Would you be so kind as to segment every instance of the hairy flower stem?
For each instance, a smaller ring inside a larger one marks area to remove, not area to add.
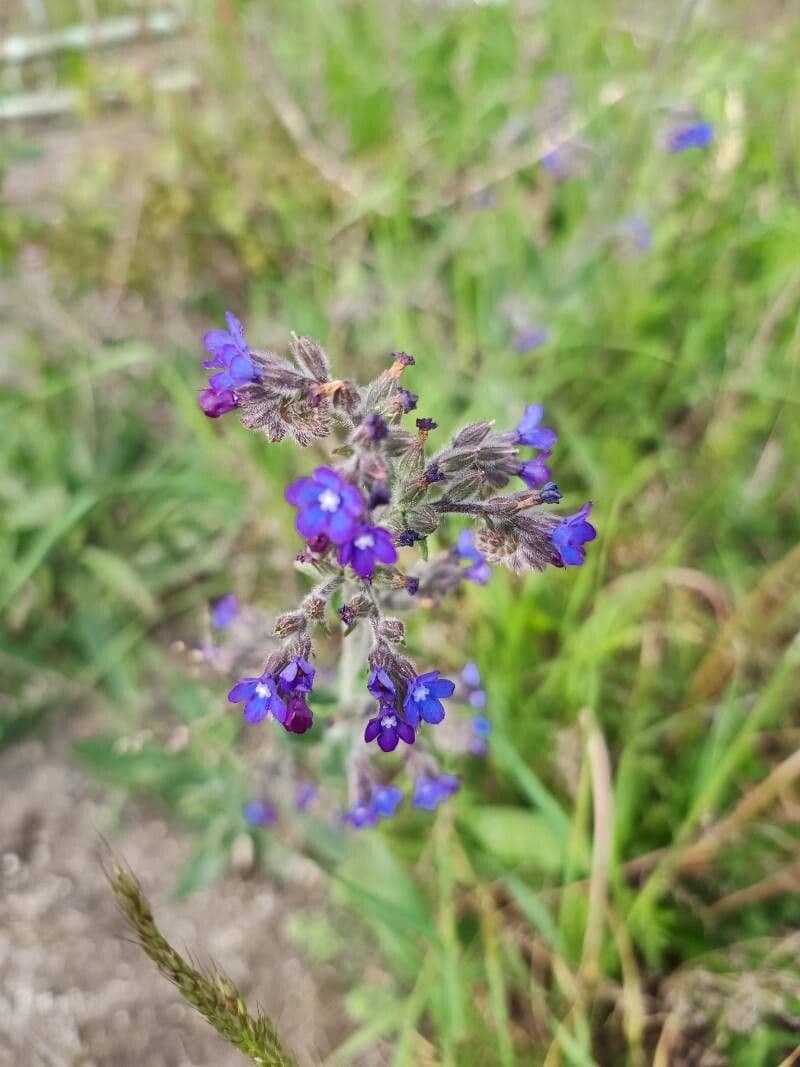
[[[223,1038],[259,1067],[297,1067],[297,1063],[283,1049],[276,1029],[271,1021],[259,1012],[255,1017],[250,1015],[237,989],[228,977],[215,970],[204,973],[189,964],[166,940],[157,927],[149,904],[134,876],[113,860],[109,880],[118,905],[134,932],[143,950],[156,965],[161,974],[174,984],[183,998],[203,1016]]]

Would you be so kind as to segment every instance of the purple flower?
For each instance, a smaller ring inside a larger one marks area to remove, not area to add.
[[[558,503],[562,499],[561,494],[556,484],[551,481],[541,487],[539,495],[542,503]]]
[[[265,827],[273,824],[277,821],[278,813],[276,809],[264,801],[256,800],[251,800],[244,805],[243,814],[246,821],[253,827]]]
[[[371,509],[388,504],[391,498],[389,490],[385,483],[378,483],[372,488],[369,499],[369,508]]]
[[[211,623],[214,628],[219,629],[227,628],[236,619],[240,612],[240,605],[237,597],[233,594],[229,593],[216,600],[211,606]]]
[[[630,242],[633,250],[643,253],[649,251],[652,245],[653,231],[646,219],[639,215],[633,214],[623,219],[619,226],[619,235]]]
[[[346,542],[340,545],[338,557],[340,565],[345,566],[349,564],[358,576],[364,579],[371,579],[377,563],[388,565],[395,563],[398,557],[397,551],[387,530],[381,527],[365,525],[357,528]]]
[[[314,800],[319,792],[318,788],[313,782],[302,782],[298,784],[295,795],[295,809],[300,812],[305,812]]]
[[[400,788],[392,786],[383,786],[375,789],[372,796],[371,803],[371,808],[378,818],[389,818],[394,816],[403,799],[403,793]]]
[[[540,426],[544,411],[542,404],[533,404],[526,407],[522,418],[516,429],[518,443],[532,447],[538,450],[547,450],[550,455],[557,440],[557,434],[551,429]]]
[[[316,671],[307,660],[299,656],[292,659],[280,672],[278,676],[278,682],[282,693],[310,693],[312,689]]]
[[[213,392],[220,393],[258,380],[259,374],[244,336],[244,332],[241,322],[230,312],[226,312],[228,331],[214,330],[205,334],[203,342],[211,358],[203,361],[203,368],[222,368],[220,373],[212,376],[208,382]]]
[[[486,585],[491,577],[491,569],[484,555],[475,547],[473,531],[467,528],[461,531],[455,549],[456,555],[461,559],[470,561],[471,565],[463,571],[464,577],[480,585]]]
[[[668,133],[666,145],[668,150],[673,153],[678,153],[693,148],[699,148],[704,149],[709,147],[713,141],[714,135],[714,129],[712,124],[706,120],[677,126]]]
[[[428,432],[438,428],[438,424],[432,418],[426,417],[416,419],[416,427],[422,432]]]
[[[297,690],[288,698],[284,727],[288,733],[302,734],[308,731],[313,725],[313,714],[307,703],[305,693]]]
[[[432,462],[425,470],[423,476],[425,483],[429,485],[445,481],[447,477],[441,470],[438,463]]]
[[[461,672],[461,677],[465,685],[471,688],[476,688],[480,687],[482,682],[479,670],[475,663],[472,661],[465,665]]]
[[[390,677],[386,671],[382,669],[373,669],[370,674],[367,685],[368,691],[382,704],[390,705],[395,699],[396,692],[395,687]]]
[[[416,596],[419,590],[420,584],[420,579],[414,576],[406,577],[406,590],[410,596]]]
[[[433,778],[418,778],[415,783],[412,802],[414,807],[430,811],[434,810],[445,800],[460,789],[460,781],[456,776],[444,774]]]
[[[210,418],[217,418],[238,407],[238,402],[233,392],[229,390],[216,391],[210,387],[201,391],[198,395],[198,402],[204,414]]]
[[[399,387],[396,394],[398,398],[400,408],[403,413],[408,414],[416,408],[419,399],[418,395],[413,393],[404,387]]]
[[[372,412],[364,419],[362,425],[369,440],[376,442],[383,440],[388,436],[388,427],[382,416],[376,412]]]
[[[525,483],[530,488],[536,488],[549,482],[551,473],[549,468],[544,461],[551,455],[551,451],[544,451],[533,459],[523,463],[517,471],[518,475]]]
[[[441,700],[452,696],[456,685],[451,681],[440,677],[440,671],[432,671],[417,677],[408,686],[404,704],[404,712],[409,723],[415,727],[423,720],[430,724],[437,724],[443,720],[445,713]]]
[[[242,679],[228,693],[228,701],[232,703],[244,703],[243,715],[246,722],[253,724],[260,722],[270,713],[281,725],[285,722],[287,711],[286,704],[281,698],[274,678],[270,674],[266,673],[259,677]]]
[[[484,716],[477,715],[473,717],[471,725],[474,734],[480,738],[485,739],[489,737],[492,731],[492,726],[490,721]]]
[[[382,705],[377,716],[369,720],[366,727],[364,737],[368,744],[377,738],[379,747],[385,752],[393,751],[397,746],[400,739],[407,744],[413,744],[415,740],[415,731],[410,725],[399,717],[394,707],[390,705]]]
[[[377,823],[378,817],[371,804],[359,803],[344,812],[341,819],[355,829],[360,829],[373,826]]]
[[[544,325],[538,325],[534,326],[521,328],[516,331],[512,339],[512,345],[515,351],[519,354],[523,354],[536,349],[545,343],[549,338],[549,330]]]
[[[586,520],[592,505],[589,501],[576,514],[565,519],[551,531],[550,538],[558,554],[557,565],[566,566],[581,566],[585,560],[585,553],[584,544],[595,539],[597,530]]]
[[[346,481],[332,469],[325,467],[317,467],[311,478],[301,478],[285,489],[285,496],[288,502],[299,509],[296,521],[296,528],[302,536],[309,539],[325,534],[334,544],[342,544],[357,535],[361,516],[365,508],[365,501],[359,489]]]
[[[471,691],[468,698],[469,706],[480,709],[485,708],[487,701],[486,693],[485,690],[479,688]]]
[[[396,544],[400,547],[407,547],[411,546],[417,542],[424,540],[424,537],[416,531],[412,529],[404,529],[396,538]]]

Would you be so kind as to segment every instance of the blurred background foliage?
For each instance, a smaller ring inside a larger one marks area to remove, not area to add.
[[[726,1064],[772,1067],[793,1054],[800,1017],[797,776],[798,582],[800,107],[796,84],[800,23],[795,5],[606,3],[221,0],[174,6],[43,1],[9,6],[0,78],[0,270],[0,604],[4,614],[0,743],[93,713],[94,733],[76,753],[116,790],[157,796],[198,838],[191,865],[174,879],[186,893],[227,867],[249,787],[223,696],[176,666],[175,642],[197,642],[209,599],[229,590],[274,610],[292,601],[294,536],[281,489],[318,459],[205,419],[197,408],[199,336],[233,307],[258,345],[285,349],[290,330],[318,337],[345,373],[370,377],[396,348],[417,356],[408,382],[445,432],[474,417],[514,424],[524,403],[543,402],[559,435],[557,477],[568,504],[593,498],[600,536],[583,570],[517,579],[503,572],[435,617],[417,616],[408,640],[454,669],[474,657],[484,675],[495,734],[487,766],[470,768],[463,793],[433,820],[408,814],[388,830],[350,837],[254,832],[257,851],[276,878],[293,849],[312,848],[347,926],[320,914],[294,931],[310,961],[353,952],[363,964],[345,1004],[354,1033],[328,1062],[349,1064],[376,1047],[394,1064]],[[665,125],[683,107],[715,124],[712,147],[671,155],[663,147]],[[134,18],[139,24],[122,46],[104,48],[60,30]],[[557,181],[540,162],[554,142],[569,148],[569,176]],[[525,330],[545,327],[546,342],[520,353]]]

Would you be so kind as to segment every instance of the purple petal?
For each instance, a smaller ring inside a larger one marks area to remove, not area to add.
[[[429,692],[434,696],[438,698],[445,698],[453,695],[455,688],[455,683],[448,679],[441,678],[429,685]]]
[[[341,505],[335,512],[329,513],[329,519],[327,525],[327,532],[330,539],[334,544],[341,544],[354,538],[359,526],[358,519]]]
[[[422,717],[427,723],[435,725],[441,722],[445,715],[444,707],[437,699],[426,699],[422,705]]]
[[[254,678],[250,679],[241,679],[230,691],[227,697],[228,701],[235,704],[247,699],[250,697],[261,680],[260,678]]]
[[[398,746],[399,724],[398,727],[382,728],[378,737],[378,744],[382,751],[387,752],[393,751]]]
[[[310,478],[300,478],[285,488],[284,495],[286,500],[294,506],[301,507],[305,507],[316,503],[320,492],[319,485]]]
[[[246,722],[250,724],[256,724],[260,722],[267,716],[268,710],[269,697],[259,697],[253,696],[247,703],[244,709],[243,716]]]
[[[300,511],[297,516],[295,524],[298,531],[303,537],[308,538],[314,537],[325,530],[327,523],[327,513],[317,506],[313,506]]]
[[[398,554],[389,534],[385,529],[378,527],[373,527],[373,535],[375,539],[374,554],[378,561],[387,565],[395,563],[398,558]]]
[[[373,741],[378,735],[381,729],[380,722],[380,718],[376,717],[368,721],[364,735],[364,739],[367,743]]]
[[[414,730],[411,725],[403,721],[399,721],[397,727],[397,732],[403,741],[408,744],[413,744],[416,736]]]

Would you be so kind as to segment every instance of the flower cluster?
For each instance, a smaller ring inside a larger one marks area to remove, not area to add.
[[[241,323],[228,312],[226,329],[205,334],[206,368],[215,370],[198,402],[211,419],[237,409],[243,424],[275,442],[289,436],[304,448],[320,439],[331,439],[330,459],[290,483],[284,493],[303,544],[295,563],[316,582],[301,602],[274,622],[276,644],[259,671],[240,679],[228,693],[229,702],[242,705],[245,723],[256,724],[271,717],[290,734],[307,734],[315,722],[309,702],[316,679],[317,630],[323,638],[338,623],[356,653],[339,710],[327,722],[331,745],[345,743],[349,802],[343,820],[352,827],[370,826],[397,813],[404,796],[397,777],[407,772],[412,782],[411,806],[430,811],[459,788],[459,779],[441,768],[443,753],[485,754],[491,726],[484,713],[486,696],[475,664],[467,665],[457,685],[436,668],[419,667],[401,652],[406,628],[396,614],[418,602],[433,605],[468,582],[485,585],[495,563],[517,570],[580,566],[596,530],[588,520],[590,505],[562,520],[542,507],[562,499],[548,465],[558,438],[545,424],[542,405],[529,404],[515,428],[497,430],[491,421],[472,422],[431,452],[428,440],[438,438],[438,420],[424,413],[407,428],[402,420],[418,407],[419,398],[400,382],[415,360],[405,352],[393,352],[388,367],[366,386],[333,377],[325,351],[308,338],[292,337],[290,359],[249,348]],[[215,631],[242,628],[243,613],[231,594],[212,605],[211,622]],[[446,716],[445,702],[453,698],[472,707],[472,717]],[[466,522],[453,541],[446,529],[450,516]],[[394,755],[379,774],[377,751]],[[444,539],[446,547],[431,553],[433,535]],[[357,670],[366,668],[364,689],[355,686]],[[505,491],[514,477],[521,479],[524,488]]]

